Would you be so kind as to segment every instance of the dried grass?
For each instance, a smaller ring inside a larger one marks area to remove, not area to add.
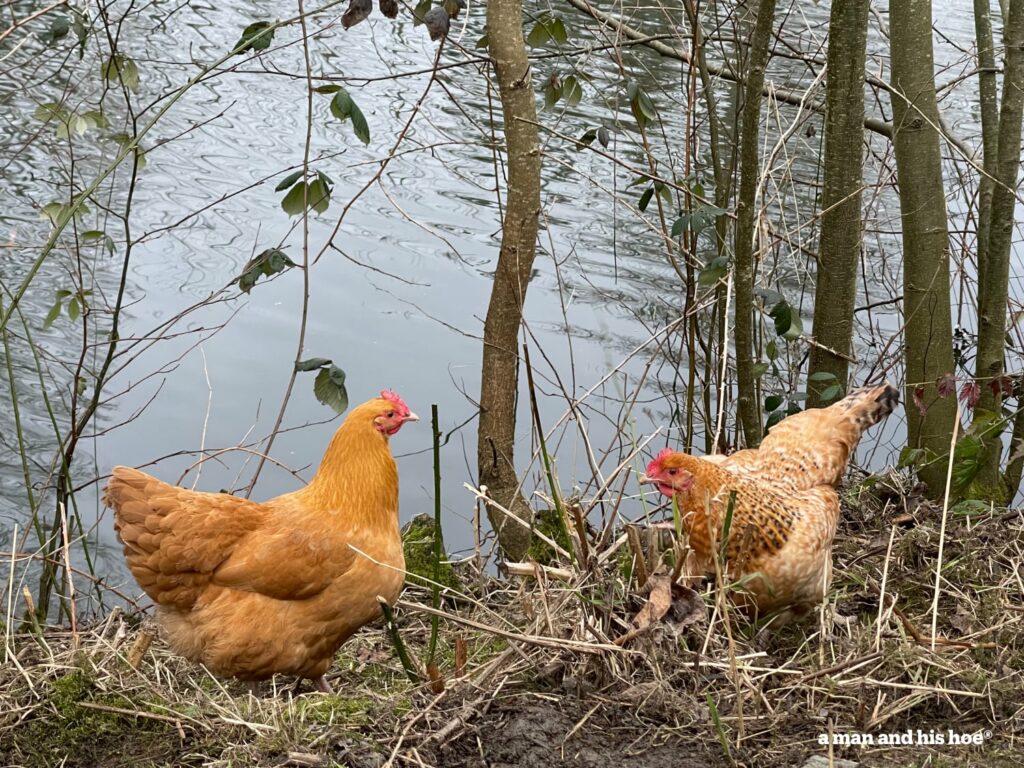
[[[758,634],[719,599],[713,585],[703,585],[701,615],[685,607],[638,631],[631,621],[647,599],[636,590],[624,535],[588,534],[587,559],[554,561],[550,567],[500,581],[462,567],[466,593],[443,605],[437,662],[446,689],[409,683],[383,632],[369,628],[342,649],[334,672],[335,696],[292,690],[294,680],[272,680],[252,695],[242,683],[216,680],[199,667],[169,655],[160,640],[139,650],[150,627],[117,610],[95,627],[7,633],[8,662],[0,670],[0,757],[5,765],[129,766],[343,765],[347,766],[533,764],[542,753],[552,765],[802,765],[811,754],[851,759],[866,765],[1012,765],[1020,761],[1024,736],[1024,582],[1024,512],[999,510],[968,517],[949,511],[934,639],[930,623],[942,514],[893,476],[850,491],[835,550],[833,589],[819,616]],[[983,746],[828,747],[817,744],[820,733],[876,733],[949,730],[990,733]],[[424,589],[411,585],[396,611],[403,638],[414,658],[425,659],[432,612]],[[648,573],[664,572],[676,545],[668,528],[647,537]],[[632,630],[634,637],[620,646],[614,642]]]

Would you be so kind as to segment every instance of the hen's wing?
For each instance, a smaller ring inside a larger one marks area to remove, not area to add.
[[[333,546],[330,540],[299,528],[282,526],[270,507],[226,494],[195,492],[167,484],[136,469],[116,467],[105,492],[105,502],[115,511],[115,529],[123,545],[128,566],[144,591],[159,605],[187,611],[210,585],[257,592],[279,599],[303,599],[322,592],[355,558],[349,549]]]
[[[772,427],[757,449],[741,450],[716,463],[738,475],[750,477],[758,476],[770,482],[786,486],[794,490],[806,490],[821,485],[836,486],[844,473],[851,453],[866,430],[892,412],[898,402],[898,390],[887,383],[879,386],[859,389],[827,408],[807,410],[788,417]]]

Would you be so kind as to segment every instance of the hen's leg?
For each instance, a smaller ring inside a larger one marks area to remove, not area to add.
[[[314,680],[315,687],[319,691],[326,694],[333,694],[333,689],[323,674]]]

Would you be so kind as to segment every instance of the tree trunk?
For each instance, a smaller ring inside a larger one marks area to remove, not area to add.
[[[853,356],[853,323],[857,273],[862,241],[864,78],[869,0],[847,0],[833,3],[830,16],[827,67],[823,210],[816,280],[813,332],[820,345],[811,349],[809,374],[831,374],[835,379],[808,380],[808,407],[822,407],[837,399],[839,393],[826,399],[821,394],[835,383],[844,388],[848,385],[848,360],[825,349]]]
[[[909,446],[925,449],[927,460],[918,472],[932,496],[940,496],[944,488],[950,441],[957,405],[953,397],[938,398],[936,380],[953,370],[947,218],[939,142],[939,122],[934,79],[931,7],[929,0],[891,0],[890,11],[894,141],[903,231],[906,395]]]
[[[518,386],[518,334],[534,259],[540,206],[540,155],[535,98],[522,28],[522,6],[520,0],[488,0],[486,29],[501,100],[508,159],[508,186],[501,246],[485,322],[478,435],[478,460],[479,484],[487,486],[492,499],[524,521],[532,521],[532,511],[520,492],[514,461],[515,424]],[[508,559],[521,560],[530,543],[530,530],[511,520],[498,508],[488,505],[488,518]]]
[[[995,164],[995,181],[992,192],[987,248],[979,253],[978,302],[978,343],[975,374],[981,394],[975,408],[974,425],[978,434],[984,434],[985,456],[969,494],[973,496],[1007,502],[999,471],[1002,448],[999,426],[984,430],[983,425],[1000,424],[1003,391],[1000,383],[1003,376],[1009,275],[1019,165],[1021,161],[1021,130],[1024,113],[1024,0],[1011,0],[1004,34],[1005,56],[1002,99],[998,128],[998,151]],[[985,168],[990,167],[986,156]]]
[[[735,240],[735,337],[737,368],[737,412],[747,447],[756,447],[760,442],[762,429],[753,373],[754,315],[753,289],[754,285],[754,242],[757,191],[759,183],[759,128],[761,109],[761,96],[770,48],[776,0],[760,0],[750,41],[741,115],[740,177],[737,202]]]
[[[996,174],[996,160],[998,152],[998,116],[997,87],[993,37],[989,0],[974,0],[974,12],[979,71],[978,78],[983,150],[983,173],[980,173],[976,248],[979,265],[986,261],[993,189],[993,180]]]

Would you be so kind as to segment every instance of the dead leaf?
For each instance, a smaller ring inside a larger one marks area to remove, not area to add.
[[[456,635],[455,640],[455,673],[456,677],[464,677],[467,661],[467,650],[466,643],[461,635]]]
[[[634,617],[629,631],[615,640],[616,644],[621,645],[645,632],[663,619],[677,633],[687,626],[701,619],[705,614],[705,609],[698,593],[687,587],[672,583],[670,576],[663,574],[654,574],[648,578],[649,593],[647,601]]]
[[[635,616],[632,623],[635,628],[642,630],[663,617],[671,605],[672,596],[670,579],[667,575],[657,574],[649,577],[647,583],[649,593],[647,602]]]
[[[355,655],[355,659],[362,664],[380,664],[388,661],[391,657],[391,653],[388,649],[367,647],[366,646],[359,648]]]
[[[959,605],[955,613],[950,619],[950,624],[963,635],[969,634],[973,628],[973,617],[964,605]]]
[[[706,619],[707,609],[698,592],[686,586],[679,584],[672,584],[672,603],[665,617],[665,623],[677,635],[685,628]]]
[[[434,694],[439,695],[445,691],[445,684],[443,679],[436,664],[429,664],[427,667],[427,673],[430,680],[431,689]]]

